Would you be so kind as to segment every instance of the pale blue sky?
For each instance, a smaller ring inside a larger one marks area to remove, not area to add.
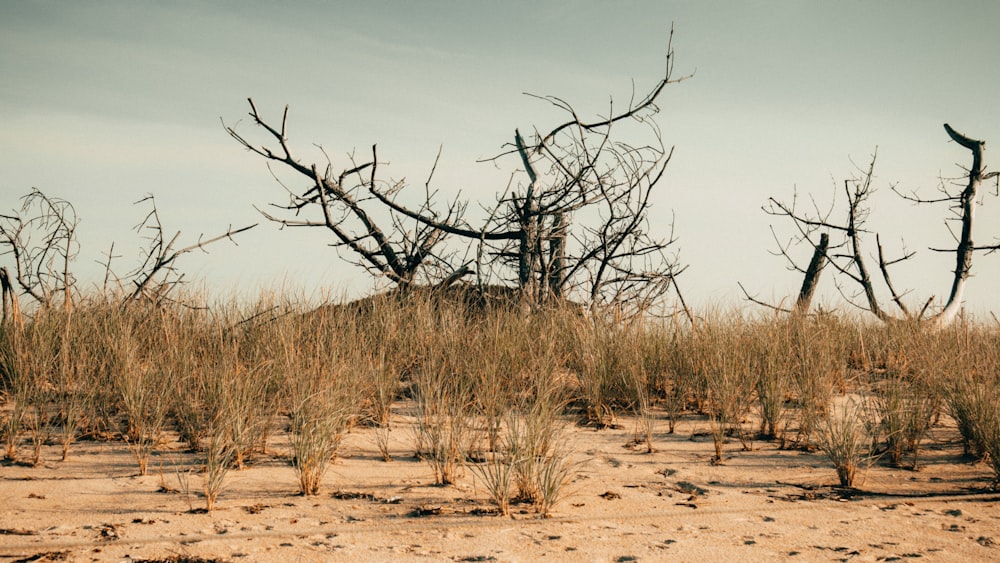
[[[680,280],[689,300],[698,305],[739,302],[738,280],[765,299],[790,295],[801,280],[774,256],[769,224],[788,235],[792,230],[759,211],[769,195],[789,199],[794,188],[826,201],[832,187],[880,147],[872,222],[889,248],[918,250],[914,262],[898,271],[898,284],[914,288],[913,301],[948,293],[952,257],[926,252],[926,246],[948,244],[944,210],[919,210],[894,198],[889,183],[933,193],[939,174],[956,175],[969,155],[946,138],[942,122],[991,144],[1000,141],[1000,113],[997,109],[1000,5],[993,2],[368,2],[364,3],[138,2],[1,2],[0,9],[0,209],[11,209],[32,186],[74,202],[81,218],[78,274],[86,284],[100,281],[99,255],[115,240],[122,272],[137,261],[140,241],[130,229],[143,215],[131,203],[152,192],[168,229],[182,231],[184,240],[261,220],[252,206],[282,200],[283,193],[261,162],[228,138],[218,118],[251,132],[245,99],[252,96],[263,113],[277,120],[285,103],[290,105],[290,138],[302,158],[321,159],[312,143],[320,144],[337,160],[378,143],[386,174],[422,185],[439,146],[444,146],[436,182],[442,193],[491,200],[517,163],[500,170],[474,160],[496,154],[515,129],[548,128],[562,117],[522,92],[558,95],[588,114],[605,112],[610,97],[624,105],[633,87],[643,93],[660,78],[670,25],[675,24],[676,74],[696,73],[693,79],[669,88],[661,99],[660,127],[676,154],[655,200],[654,214],[661,229],[674,211],[681,259],[691,267]],[[210,255],[189,255],[179,266],[218,291],[275,286],[282,281],[307,291],[364,291],[368,279],[336,258],[323,231],[280,232],[266,223],[240,238],[240,247],[217,244]],[[977,256],[967,301],[971,308],[1000,310],[1000,256]],[[1000,201],[989,195],[981,212],[977,243],[1000,236]]]

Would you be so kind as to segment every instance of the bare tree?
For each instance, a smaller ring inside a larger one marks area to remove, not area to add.
[[[51,306],[57,294],[62,294],[64,307],[68,313],[72,308],[74,279],[70,267],[80,248],[75,236],[78,222],[75,210],[67,200],[47,196],[36,188],[22,198],[21,210],[8,215],[0,213],[0,256],[7,255],[13,259],[15,272],[12,280],[6,267],[3,276],[5,306],[8,299],[12,300],[10,311],[16,311],[16,296],[12,294],[15,281],[22,293],[29,296],[45,308]]]
[[[246,149],[270,162],[280,163],[309,182],[303,191],[288,190],[289,203],[275,205],[284,215],[262,211],[265,217],[285,227],[317,227],[331,231],[336,246],[349,249],[352,261],[404,288],[418,283],[448,286],[466,275],[475,275],[480,288],[497,282],[519,288],[521,295],[537,303],[576,296],[593,304],[617,303],[641,310],[674,286],[676,276],[683,270],[670,250],[675,241],[672,230],[665,240],[650,234],[649,213],[653,189],[661,181],[674,149],[667,149],[654,119],[659,110],[655,102],[666,86],[688,77],[672,78],[674,54],[669,46],[664,75],[646,96],[632,100],[617,114],[613,102],[606,118],[583,120],[569,103],[557,97],[537,97],[568,113],[569,119],[543,134],[535,131],[527,142],[518,130],[504,153],[487,160],[499,163],[515,158],[528,181],[514,182],[491,204],[481,206],[486,218],[474,224],[466,218],[467,203],[456,198],[439,208],[431,185],[437,160],[425,185],[422,202],[416,207],[402,203],[398,197],[405,185],[378,179],[379,160],[375,146],[369,159],[359,163],[354,158],[337,174],[328,156],[325,166],[303,163],[294,156],[287,139],[288,107],[278,127],[267,122],[250,99],[250,118],[276,146],[253,143],[233,126],[224,125],[227,132]],[[618,139],[618,129],[633,135],[631,144]]]
[[[779,254],[785,257],[792,269],[804,274],[805,278],[797,309],[806,310],[823,264],[828,262],[835,270],[837,287],[848,302],[884,321],[899,320],[924,321],[931,327],[940,328],[952,323],[961,308],[963,294],[972,266],[972,256],[975,251],[994,251],[1000,249],[1000,245],[978,246],[972,241],[977,194],[983,180],[996,177],[997,173],[986,173],[983,162],[984,142],[968,138],[945,123],[944,127],[951,139],[972,153],[972,166],[968,169],[964,188],[956,192],[942,180],[941,197],[930,199],[913,194],[903,194],[893,185],[893,190],[906,200],[921,204],[946,203],[953,216],[946,224],[956,220],[960,225],[958,235],[949,227],[957,246],[951,249],[930,249],[939,252],[955,252],[956,266],[948,299],[938,312],[928,317],[927,313],[934,298],[927,299],[919,310],[912,310],[903,299],[907,292],[898,292],[890,274],[890,267],[914,257],[915,251],[904,251],[899,257],[887,258],[879,234],[875,233],[878,271],[895,307],[895,313],[879,300],[872,271],[866,259],[863,236],[872,234],[867,225],[869,213],[868,200],[873,190],[872,185],[876,155],[860,175],[843,182],[847,205],[843,221],[832,219],[834,208],[823,211],[813,201],[811,211],[802,211],[795,196],[790,204],[771,198],[763,210],[770,215],[789,219],[796,229],[796,236],[787,244],[779,244]],[[813,261],[809,269],[802,269],[790,255],[789,248],[794,243],[807,244],[813,248]],[[839,241],[830,245],[830,235],[837,235]],[[743,290],[749,299],[761,303],[752,297]],[[842,280],[855,289],[847,289]]]
[[[225,126],[228,133],[248,150],[270,161],[281,163],[306,178],[313,185],[300,194],[289,190],[289,203],[271,206],[291,213],[292,217],[278,217],[265,211],[260,211],[266,218],[287,227],[317,227],[329,230],[337,241],[334,246],[349,248],[356,257],[356,263],[375,275],[383,275],[394,283],[404,286],[417,282],[418,271],[430,261],[447,270],[449,264],[434,253],[446,233],[441,227],[416,222],[411,230],[404,224],[405,214],[391,213],[386,226],[379,223],[370,208],[372,200],[387,202],[390,208],[396,206],[393,200],[403,185],[383,186],[377,176],[378,165],[377,148],[373,145],[371,160],[359,164],[352,157],[350,166],[335,174],[328,158],[322,174],[316,164],[304,165],[292,154],[287,138],[288,107],[286,106],[279,130],[262,119],[253,101],[249,98],[250,114],[256,124],[278,143],[280,149],[254,145],[230,126]],[[434,193],[429,189],[433,171],[426,185],[425,203],[411,214],[419,216],[430,214],[439,225],[453,226],[459,224],[465,206],[457,201],[449,205],[444,216],[439,218],[431,212]],[[300,212],[315,207],[319,208],[320,218],[301,219]]]
[[[5,266],[0,267],[0,290],[2,290],[2,322],[5,326],[10,322],[16,329],[23,329],[23,319],[21,315],[17,293],[11,280],[9,269]]]
[[[169,299],[169,294],[183,282],[183,274],[176,270],[175,263],[179,257],[195,250],[206,251],[207,246],[224,239],[229,239],[235,244],[234,236],[254,228],[257,224],[234,229],[230,226],[225,233],[205,240],[201,235],[197,242],[180,248],[176,246],[181,234],[179,230],[167,241],[154,197],[151,193],[135,203],[148,204],[150,208],[145,217],[135,228],[138,233],[143,234],[148,242],[148,246],[142,251],[142,263],[127,276],[128,283],[133,286],[124,299],[125,303],[143,298],[159,304]],[[112,276],[121,284],[121,280],[111,270],[111,261],[113,257],[113,246],[109,252],[106,267],[106,282]]]

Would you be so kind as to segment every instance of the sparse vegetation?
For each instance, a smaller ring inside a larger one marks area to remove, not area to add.
[[[843,399],[839,407],[831,405],[830,410],[823,419],[816,432],[819,446],[834,465],[841,487],[853,487],[858,469],[864,462],[872,460],[874,454],[871,450],[870,424],[866,424],[867,413],[862,398],[850,397]]]
[[[169,305],[81,297],[71,313],[43,307],[26,315],[23,328],[8,322],[3,329],[2,429],[7,459],[39,464],[52,438],[65,456],[75,438],[85,434],[127,445],[142,474],[168,442],[180,442],[199,454],[206,508],[213,509],[228,473],[262,458],[290,460],[302,494],[316,495],[346,433],[356,423],[375,426],[373,447],[390,460],[389,426],[409,428],[413,449],[430,467],[429,481],[446,486],[474,477],[501,515],[520,503],[540,514],[550,513],[576,474],[578,452],[566,440],[565,427],[575,421],[605,433],[618,418],[630,417],[632,442],[647,452],[667,449],[662,437],[683,420],[709,425],[713,440],[705,461],[723,462],[728,439],[751,451],[759,440],[821,451],[832,461],[841,485],[854,486],[858,468],[871,461],[916,467],[920,449],[936,426],[954,421],[968,454],[987,460],[1000,477],[1000,424],[995,405],[1000,404],[1000,336],[997,327],[967,323],[934,333],[915,325],[881,325],[827,316],[743,318],[713,312],[694,327],[674,319],[642,321],[571,309],[532,310],[446,298],[431,292],[412,292],[350,305],[302,309],[268,298],[246,305],[226,303],[209,307],[197,295]],[[268,449],[268,435],[288,427],[288,445]],[[670,425],[658,432],[660,418]]]

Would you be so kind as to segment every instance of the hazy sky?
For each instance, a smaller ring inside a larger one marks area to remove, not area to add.
[[[252,206],[284,201],[284,193],[261,160],[245,151],[225,134],[219,118],[251,135],[246,97],[274,121],[290,105],[290,140],[304,160],[319,161],[318,143],[342,166],[353,149],[366,153],[377,142],[386,174],[421,188],[439,147],[444,147],[436,178],[441,193],[491,201],[518,163],[508,160],[502,170],[474,161],[497,154],[516,129],[550,128],[564,117],[523,92],[559,95],[585,115],[604,113],[612,97],[622,106],[633,91],[646,92],[661,77],[670,26],[675,25],[676,75],[695,73],[691,80],[669,87],[660,100],[659,125],[676,154],[654,200],[654,229],[664,233],[674,212],[681,260],[690,266],[680,281],[688,299],[697,305],[739,303],[738,281],[768,300],[793,294],[801,279],[775,257],[770,225],[783,237],[793,231],[759,210],[770,195],[788,200],[795,189],[822,201],[879,147],[872,225],[890,251],[917,250],[915,260],[898,270],[898,285],[912,288],[911,302],[948,294],[953,258],[925,250],[950,243],[943,209],[918,209],[892,195],[889,184],[932,195],[940,175],[957,176],[970,155],[948,139],[941,126],[946,122],[975,138],[1000,143],[999,2],[665,2],[264,2],[1,2],[0,13],[0,209],[12,210],[32,187],[73,202],[81,218],[78,275],[85,284],[100,282],[100,256],[114,240],[122,273],[135,265],[142,240],[131,230],[145,212],[132,203],[153,192],[168,231],[182,230],[182,243],[262,219]],[[287,231],[265,224],[239,238],[240,247],[217,243],[208,255],[189,255],[179,265],[190,276],[221,290],[272,288],[283,282],[306,291],[363,292],[369,280],[338,259],[325,231]],[[970,308],[1000,310],[1000,256],[977,256],[967,299]],[[1000,199],[986,195],[975,240],[983,245],[1000,236]]]

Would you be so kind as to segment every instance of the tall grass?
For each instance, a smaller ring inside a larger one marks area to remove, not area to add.
[[[792,412],[788,405],[793,386],[792,372],[793,356],[789,353],[791,346],[791,336],[796,320],[776,318],[768,321],[755,323],[750,333],[750,364],[756,380],[755,388],[760,418],[760,434],[763,439],[777,439],[784,443]]]
[[[163,326],[163,321],[167,313],[161,311],[124,309],[109,315],[103,327],[106,348],[110,351],[110,361],[107,366],[125,418],[126,426],[123,436],[137,463],[140,476],[147,473],[149,460],[155,447],[160,443],[166,426],[170,404],[169,391],[175,384],[175,374],[170,365],[158,361],[157,353],[159,349],[150,341],[156,334],[155,329]]]
[[[850,330],[836,319],[829,317],[816,317],[796,316],[789,319],[789,358],[792,384],[798,408],[798,431],[795,440],[799,446],[808,449],[814,447],[813,434],[826,416],[826,410],[832,399],[836,387],[845,385],[846,371],[846,351]]]
[[[359,394],[348,352],[353,343],[339,341],[343,336],[337,332],[337,310],[325,309],[312,314],[294,317],[290,316],[277,322],[276,335],[281,345],[281,359],[278,365],[283,374],[291,421],[291,438],[294,468],[297,475],[299,492],[305,495],[318,495],[323,476],[336,455],[343,436],[356,414],[356,407]]]
[[[62,327],[66,325],[66,316],[62,311],[44,309],[37,312],[34,319],[22,328],[12,324],[5,327],[2,351],[2,364],[6,382],[5,396],[9,411],[4,421],[5,457],[11,461],[17,458],[22,428],[30,433],[31,453],[30,463],[36,465],[40,463],[42,447],[53,431],[52,423],[58,419],[55,406],[60,390],[60,377],[63,355],[59,349],[65,340]],[[79,415],[79,409],[73,409],[73,415]]]
[[[642,368],[641,327],[639,323],[620,322],[611,315],[598,312],[590,316],[580,318],[575,324],[574,355],[569,366],[577,373],[580,383],[580,393],[586,408],[586,417],[589,423],[599,428],[613,427],[617,413],[630,407],[634,403],[636,384],[640,378],[636,372]]]
[[[485,365],[477,372],[472,366],[474,394],[489,406],[477,408],[482,413],[491,412],[495,418],[483,414],[485,432],[489,446],[484,461],[472,466],[474,472],[486,488],[501,514],[508,515],[512,502],[530,503],[541,515],[546,515],[564,494],[566,484],[574,473],[571,450],[565,440],[566,421],[563,416],[572,389],[561,375],[566,361],[565,343],[559,337],[559,328],[566,319],[532,315],[524,317],[507,312],[487,321],[489,325],[485,333],[497,337],[489,347],[507,360],[502,365],[509,370],[505,375]],[[497,386],[497,377],[504,377],[505,387]]]
[[[627,415],[634,421],[633,442],[651,453],[658,445],[657,423],[665,419],[669,433],[685,418],[712,429],[712,461],[723,462],[728,439],[749,450],[759,438],[823,451],[832,460],[844,485],[852,483],[858,467],[884,452],[890,463],[916,467],[923,447],[940,426],[955,421],[967,453],[989,462],[1000,479],[1000,329],[968,321],[938,333],[903,324],[876,325],[831,315],[757,318],[709,311],[695,327],[574,310],[527,311],[515,306],[484,305],[417,291],[369,299],[361,304],[312,308],[267,296],[250,303],[208,303],[203,295],[181,296],[181,303],[123,305],[106,295],[80,298],[71,315],[61,310],[33,310],[23,326],[0,326],[0,434],[7,459],[38,464],[54,440],[64,460],[83,434],[125,443],[142,474],[164,441],[179,439],[201,458],[207,508],[213,507],[229,473],[269,453],[268,436],[287,419],[298,492],[316,495],[346,433],[355,422],[371,424],[382,459],[389,460],[389,432],[405,424],[399,414],[413,414],[413,445],[440,485],[461,481],[468,466],[502,514],[520,501],[545,514],[562,495],[575,467],[566,428],[575,418],[598,428],[612,428]]]
[[[436,344],[428,348],[413,376],[413,393],[417,408],[417,421],[416,430],[418,446],[425,460],[431,466],[436,484],[448,485],[455,482],[464,463],[467,454],[472,445],[474,408],[472,379],[466,371],[467,365],[462,358],[465,340],[462,320],[454,315],[454,311],[444,311],[442,317],[432,316],[428,321],[437,323]]]
[[[879,421],[878,436],[886,441],[886,450],[891,463],[903,466],[905,454],[911,453],[910,469],[918,466],[920,445],[943,406],[943,382],[953,373],[962,371],[960,356],[951,356],[946,346],[947,339],[944,334],[927,332],[917,325],[906,323],[897,323],[883,328],[878,335],[869,339],[868,349],[870,369],[867,374],[869,392]]]
[[[833,463],[841,486],[853,488],[859,467],[874,460],[874,454],[871,450],[872,440],[871,431],[873,427],[865,418],[870,414],[864,403],[864,397],[849,397],[841,400],[839,407],[832,405],[824,417],[816,432],[820,448]]]
[[[727,436],[737,435],[744,449],[749,449],[752,437],[747,431],[744,425],[753,403],[753,392],[757,383],[757,375],[751,368],[747,328],[737,318],[728,323],[714,322],[702,324],[695,334],[694,345],[690,353],[696,354],[695,364],[699,378],[703,402],[709,415],[714,448],[714,463],[723,462],[723,446]]]
[[[995,475],[994,487],[1000,486],[1000,406],[1000,334],[996,330],[984,334],[982,330],[967,325],[955,329],[948,335],[948,342],[960,350],[952,356],[960,358],[957,363],[962,369],[955,370],[950,378],[944,382],[943,393],[949,412],[955,420],[963,438],[965,454],[988,461]]]

